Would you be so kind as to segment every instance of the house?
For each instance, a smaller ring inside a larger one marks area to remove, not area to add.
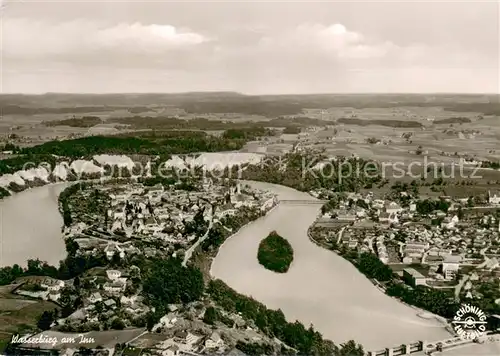
[[[124,258],[125,256],[124,250],[118,245],[118,244],[110,242],[112,243],[108,243],[104,250],[105,253],[107,258],[110,259],[116,254],[118,254],[120,258]]]
[[[374,199],[372,203],[372,207],[376,209],[383,209],[383,208],[385,204],[385,202],[384,201],[379,199]]]
[[[500,194],[499,192],[495,192],[492,194],[489,190],[488,194],[489,198],[489,203],[493,205],[500,205]]]
[[[189,332],[188,333],[185,339],[185,343],[189,345],[192,345],[196,343],[200,338],[200,337],[193,334]]]
[[[414,287],[420,285],[425,285],[426,283],[426,277],[424,276],[419,272],[412,268],[407,268],[403,270],[403,278],[407,284],[408,284]]]
[[[385,237],[381,236],[377,239],[376,247],[377,245],[377,251],[379,259],[385,264],[389,263],[388,262],[388,256],[385,244],[384,243],[384,238]]]
[[[126,283],[122,283],[124,282],[120,280],[116,280],[111,283],[107,282],[104,284],[103,288],[106,292],[114,294],[119,293],[124,291],[126,286]]]
[[[185,342],[188,335],[188,332],[184,330],[179,330],[174,333],[175,340],[176,339],[181,342]]]
[[[122,295],[120,299],[120,303],[123,305],[132,305],[138,302],[142,301],[142,298],[137,295],[134,295],[130,297],[125,297],[127,296]]]
[[[423,253],[429,248],[429,243],[425,242],[413,241],[409,241],[405,244],[404,251],[405,256],[410,257],[422,257]]]
[[[399,219],[397,215],[397,213],[392,212],[394,213],[381,212],[379,218],[379,222],[383,224],[397,224],[399,223]]]
[[[64,281],[55,279],[47,278],[39,285],[43,288],[44,288],[50,292],[57,292],[61,290],[65,285]]]
[[[224,345],[224,342],[218,332],[214,331],[209,338],[206,339],[205,343],[205,347],[208,349],[213,349],[218,348]]]
[[[448,229],[454,228],[459,222],[459,219],[457,215],[454,215],[451,219],[451,220],[447,226]]]
[[[445,279],[451,279],[455,278],[455,277],[458,272],[460,265],[461,260],[462,262],[462,256],[456,255],[448,255],[444,257],[444,260],[442,266],[443,276],[444,274]]]
[[[133,304],[125,308],[125,311],[133,315],[140,315],[147,312],[149,310],[143,306],[145,305],[135,304]]]
[[[111,308],[112,309],[116,308],[116,303],[113,299],[109,299],[105,301],[104,304],[107,308]]]
[[[411,257],[406,256],[405,258],[404,256],[402,262],[405,264],[410,264],[414,262],[413,258]]]
[[[48,297],[46,297],[50,300],[56,301],[60,298],[61,294],[59,291],[50,291]]]
[[[102,297],[99,292],[94,292],[96,293],[91,294],[89,298],[88,299],[90,303],[95,303],[101,301],[102,301]]]
[[[118,280],[121,276],[121,272],[118,270],[108,270],[106,271],[107,277],[111,280]]]
[[[428,255],[431,256],[444,256],[449,255],[451,254],[451,250],[440,248],[433,246],[435,247],[430,248],[428,252]]]
[[[175,345],[172,345],[167,349],[162,352],[162,356],[175,356],[180,355],[180,350],[179,346]]]
[[[156,329],[160,327],[172,328],[174,326],[178,319],[177,318],[173,313],[170,313],[161,317],[155,328]],[[183,338],[187,337],[187,335]]]
[[[398,204],[395,202],[390,202],[386,204],[385,205],[385,212],[389,214],[395,213],[395,214],[399,213],[403,211],[403,208]]]
[[[485,264],[484,267],[484,269],[491,270],[498,268],[500,265],[498,260],[495,256],[494,258],[488,259]]]
[[[357,239],[350,239],[348,243],[348,247],[351,249],[353,249],[357,247],[358,246],[358,242]]]
[[[81,309],[78,309],[73,313],[66,318],[72,321],[85,320],[87,316],[85,310]]]
[[[353,222],[356,220],[356,215],[353,214],[347,211],[342,209],[343,210],[339,210],[335,213],[337,213],[337,219],[338,221]]]

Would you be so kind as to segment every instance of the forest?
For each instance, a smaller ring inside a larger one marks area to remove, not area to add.
[[[20,170],[33,168],[37,167],[42,163],[46,163],[54,167],[58,160],[57,158],[50,154],[34,154],[28,153],[28,154],[16,156],[16,157],[0,160],[0,176],[4,174],[12,174]]]
[[[181,132],[177,135],[173,134],[164,136],[153,133],[148,136],[133,137],[132,135],[128,136],[93,136],[68,140],[47,142],[40,145],[23,149],[21,153],[34,155],[47,154],[56,154],[60,156],[71,157],[88,157],[99,154],[140,154],[147,155],[182,154],[200,152],[208,152],[229,151],[241,149],[245,143],[245,140],[227,139],[209,136],[202,133],[194,133],[187,136]],[[0,171],[2,166],[0,162]]]
[[[94,116],[84,116],[79,118],[74,117],[70,119],[59,120],[55,120],[43,122],[46,126],[65,126],[85,128],[89,128],[94,126],[103,122],[103,120],[98,117]]]

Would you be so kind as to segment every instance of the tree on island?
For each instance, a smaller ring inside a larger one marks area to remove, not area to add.
[[[289,242],[274,231],[273,231],[260,243],[257,257],[260,264],[266,268],[275,272],[284,273],[288,271],[289,267],[293,260],[293,249]]]

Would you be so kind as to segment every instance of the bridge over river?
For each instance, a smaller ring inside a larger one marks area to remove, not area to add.
[[[459,337],[453,337],[446,339],[432,342],[420,341],[415,342],[381,350],[368,352],[366,356],[394,356],[415,354],[415,356],[426,355],[431,355],[435,353],[439,353],[457,347],[475,343],[473,339],[463,339]],[[500,337],[497,335],[484,335],[478,341],[479,343],[490,342],[500,342]]]
[[[284,199],[280,199],[279,202],[280,204],[293,205],[323,205],[329,201],[325,200],[296,200]]]

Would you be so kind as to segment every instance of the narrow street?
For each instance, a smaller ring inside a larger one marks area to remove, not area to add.
[[[205,234],[200,238],[187,250],[186,251],[182,265],[186,268],[187,263],[191,257],[195,249],[207,238],[210,231],[213,225],[213,216],[209,223],[209,225]]]
[[[339,245],[341,241],[344,230],[345,232],[346,226],[345,226],[343,227],[342,227],[338,234],[337,243],[337,245]]]

